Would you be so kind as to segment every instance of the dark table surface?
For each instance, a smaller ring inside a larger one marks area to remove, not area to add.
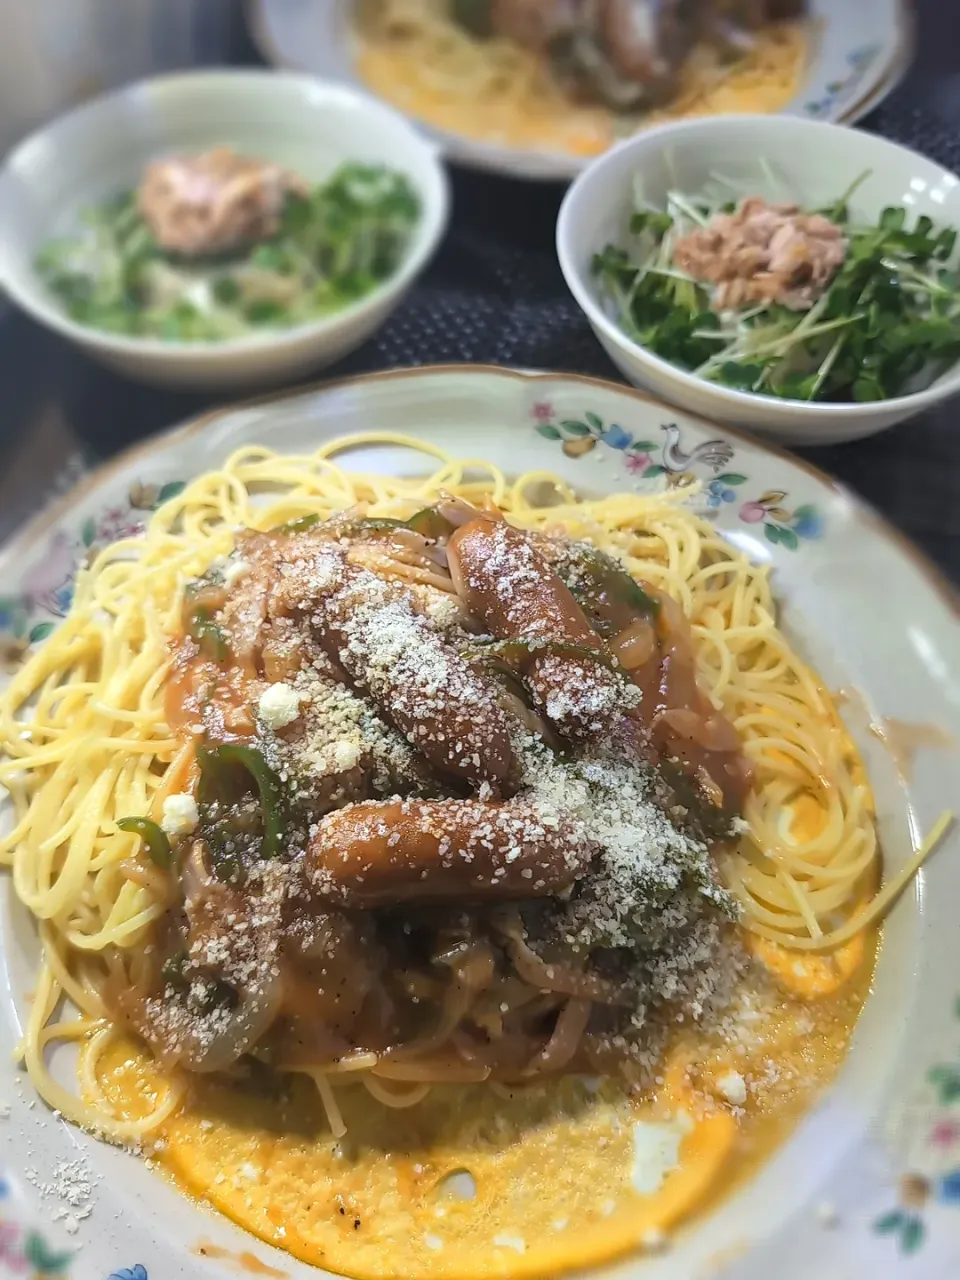
[[[553,251],[554,224],[563,189],[461,172],[454,174],[454,210],[450,232],[434,262],[404,305],[372,341],[328,372],[330,377],[396,366],[465,361],[552,369],[619,378],[566,291]],[[7,308],[0,311],[0,541],[85,470],[120,450],[211,405],[210,398],[155,390],[106,372],[70,346]],[[809,459],[849,484],[915,540],[954,581],[960,583],[960,399],[866,442],[804,452]],[[897,92],[862,126],[923,151],[950,168],[960,171],[960,32],[954,0],[919,0],[920,42],[915,67]],[[238,32],[237,61],[252,61],[253,52]]]

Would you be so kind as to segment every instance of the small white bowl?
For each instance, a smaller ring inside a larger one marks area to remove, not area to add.
[[[0,285],[23,309],[106,364],[130,376],[164,384],[209,389],[232,389],[279,381],[322,367],[357,347],[382,324],[429,260],[444,232],[449,212],[449,188],[436,146],[424,140],[399,113],[357,90],[292,73],[245,70],[177,74],[143,81],[72,111],[20,143],[0,170]],[[419,194],[423,210],[404,261],[396,274],[367,296],[331,316],[288,330],[263,332],[222,342],[184,343],[106,333],[74,323],[38,277],[33,266],[35,253],[50,238],[75,233],[79,211],[136,184],[147,161],[177,151],[198,151],[224,143],[245,154],[275,160],[317,183],[344,161],[383,163],[406,174]]]
[[[877,433],[960,392],[960,365],[952,368],[927,390],[882,402],[839,404],[782,400],[734,390],[700,379],[642,348],[625,335],[603,305],[591,267],[593,255],[611,241],[624,244],[636,178],[642,181],[644,199],[659,206],[670,189],[696,193],[717,173],[733,180],[744,194],[775,196],[759,162],[765,158],[785,180],[789,191],[779,193],[813,209],[838,200],[861,172],[873,171],[851,200],[854,215],[872,221],[888,206],[905,206],[911,218],[926,214],[938,225],[960,227],[960,178],[919,154],[873,135],[834,125],[775,116],[733,116],[702,119],[665,126],[629,139],[598,159],[575,181],[563,202],[557,228],[557,250],[566,282],[612,360],[632,383],[713,421],[746,428],[761,436],[787,444],[816,445],[858,439]]]

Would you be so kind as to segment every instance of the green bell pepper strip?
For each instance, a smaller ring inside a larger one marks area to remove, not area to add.
[[[219,766],[237,766],[245,769],[252,779],[259,794],[263,827],[261,858],[271,859],[280,852],[284,835],[283,795],[279,780],[258,749],[240,743],[224,743],[214,747],[200,747],[197,756],[201,771],[201,787],[204,792],[214,783],[213,775]]]
[[[169,838],[160,825],[145,817],[129,817],[118,820],[117,825],[120,830],[138,834],[141,838],[143,846],[153,864],[162,869],[169,869],[172,863],[172,851]]]

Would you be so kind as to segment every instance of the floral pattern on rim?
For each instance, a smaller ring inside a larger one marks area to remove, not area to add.
[[[41,1233],[30,1227],[24,1227],[0,1212],[0,1270],[27,1280],[49,1280],[53,1277],[65,1278],[68,1265],[73,1257],[73,1252],[56,1250],[49,1245]],[[6,1200],[10,1192],[10,1185],[0,1173],[0,1201]]]
[[[22,580],[18,594],[0,598],[0,660],[15,664],[29,646],[46,638],[56,626],[54,619],[65,618],[72,602],[77,570],[111,542],[140,534],[144,528],[141,513],[148,513],[179,494],[185,486],[184,481],[172,481],[159,486],[134,483],[128,492],[126,505],[116,505],[84,520],[76,538],[59,529],[52,537],[41,560]]]
[[[584,456],[602,444],[620,453],[627,473],[641,480],[660,481],[672,487],[698,478],[697,471],[708,470],[714,475],[705,485],[705,516],[715,518],[723,506],[737,502],[739,488],[749,482],[749,476],[729,468],[736,451],[729,441],[721,439],[703,441],[688,451],[684,448],[681,430],[676,423],[660,424],[664,440],[637,439],[619,423],[607,423],[595,412],[587,411],[579,418],[559,418],[552,404],[541,400],[532,406],[531,415],[535,431],[545,439],[560,443],[565,456],[576,458]],[[788,495],[783,491],[767,491],[757,500],[743,502],[739,509],[739,519],[748,524],[762,523],[767,540],[791,550],[797,550],[803,539],[816,539],[822,535],[824,526],[822,514],[814,504],[804,504],[791,511],[781,505]]]
[[[138,1263],[133,1266],[128,1268],[123,1268],[111,1273],[107,1280],[148,1280],[148,1273],[143,1264]]]
[[[809,101],[805,104],[803,110],[806,115],[814,119],[822,119],[828,117],[838,103],[848,97],[880,55],[882,47],[878,44],[871,44],[852,51],[848,56],[849,73],[841,79],[828,84],[823,97]]]
[[[787,497],[786,491],[766,491],[758,500],[745,502],[740,508],[739,518],[747,524],[762,524],[767,540],[775,544],[780,544],[791,550],[797,550],[802,539],[817,539],[823,535],[823,519],[815,504],[804,504],[791,511],[781,505]]]
[[[900,1178],[897,1205],[876,1218],[872,1225],[875,1233],[895,1239],[902,1254],[910,1255],[918,1251],[929,1236],[929,1222],[924,1212],[933,1202],[960,1209],[960,1059],[935,1065],[925,1074],[930,1103],[920,1112],[926,1127],[917,1161],[925,1166],[925,1172],[909,1171]],[[960,1020],[960,997],[954,1005],[955,1016]]]

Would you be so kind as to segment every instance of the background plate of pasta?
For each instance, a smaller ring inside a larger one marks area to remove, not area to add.
[[[469,165],[530,178],[568,178],[617,141],[649,125],[700,115],[782,112],[825,121],[854,122],[894,88],[910,57],[913,18],[903,0],[704,0],[453,0],[251,0],[251,31],[265,57],[274,63],[365,86],[428,128],[452,158]]]
[[[799,462],[600,380],[464,366],[379,374],[217,412],[119,457],[27,528],[0,555],[4,655],[0,771],[4,788],[0,1092],[4,1105],[4,1246],[24,1270],[92,1278],[202,1275],[221,1267],[303,1278],[319,1269],[361,1280],[542,1276],[614,1267],[618,1275],[682,1278],[883,1274],[905,1252],[922,1276],[944,1276],[960,1242],[957,1040],[960,868],[955,827],[960,722],[957,603],[930,568],[854,498]]]

